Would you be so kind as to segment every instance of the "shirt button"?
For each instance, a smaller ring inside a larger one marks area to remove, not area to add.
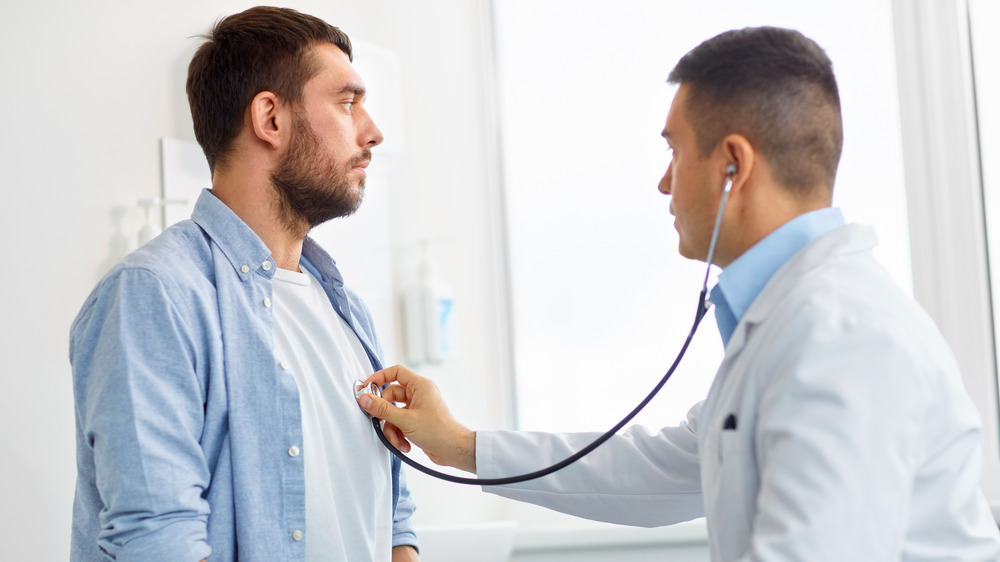
[[[297,457],[300,453],[300,449],[296,446],[292,445],[288,450],[288,455],[291,457]]]
[[[283,370],[287,370],[289,369],[289,365],[286,361],[282,361],[281,363],[280,361],[280,366]]]
[[[263,304],[266,308],[270,308],[271,306],[271,300],[268,298],[264,298],[263,300]]]
[[[292,536],[293,540],[298,541],[302,540],[303,536],[303,532],[300,530],[297,530],[293,531]]]
[[[243,265],[241,268],[241,270],[244,274],[249,273],[250,269],[247,265]]]
[[[262,264],[262,268],[266,271],[270,271],[272,267],[272,263],[269,261],[264,261]]]

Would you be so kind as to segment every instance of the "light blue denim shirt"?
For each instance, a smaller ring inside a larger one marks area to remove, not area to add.
[[[717,325],[725,347],[744,314],[774,274],[795,254],[817,238],[845,224],[841,211],[836,208],[825,208],[798,216],[780,227],[741,255],[723,270],[715,287],[711,290],[710,299],[714,306]]]
[[[267,246],[227,207],[206,189],[197,202],[191,219],[169,228],[114,267],[92,292],[72,326],[70,348],[76,406],[78,475],[74,505],[71,560],[168,561],[280,561],[303,560],[309,533],[305,519],[305,480],[302,456],[289,455],[289,446],[303,443],[298,393],[293,377],[280,368],[273,345],[272,278],[276,269]],[[337,312],[356,332],[376,370],[382,368],[381,353],[366,306],[346,287],[332,259],[309,238],[304,243],[302,264],[321,282]],[[417,545],[410,520],[414,507],[397,457],[392,459],[393,545]]]

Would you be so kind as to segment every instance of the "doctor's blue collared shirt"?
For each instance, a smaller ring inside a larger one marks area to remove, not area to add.
[[[306,527],[304,467],[297,448],[304,442],[296,381],[275,358],[273,336],[272,279],[276,270],[270,251],[251,229],[209,191],[202,192],[190,220],[174,225],[116,265],[91,293],[72,327],[70,346],[76,408],[78,473],[73,518],[71,557],[72,561],[168,561],[303,560],[309,534],[324,531]],[[304,241],[301,265],[319,280],[338,314],[351,326],[364,346],[375,369],[381,368],[381,352],[365,304],[346,288],[333,260],[310,239]],[[416,543],[410,518],[414,508],[397,458],[391,458],[392,505],[369,507],[393,510],[392,546]]]
[[[814,240],[845,224],[841,211],[836,208],[825,208],[800,215],[783,225],[752,247],[722,270],[717,284],[711,290],[710,299],[714,306],[717,325],[725,347],[740,320],[772,276],[794,255]]]

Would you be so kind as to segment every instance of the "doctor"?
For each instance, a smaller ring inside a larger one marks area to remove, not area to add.
[[[673,155],[659,188],[670,199],[683,257],[705,260],[729,165],[735,166],[714,263],[724,269],[711,295],[726,354],[705,401],[694,406],[681,426],[652,431],[634,425],[574,465],[546,478],[486,491],[583,517],[631,525],[658,527],[706,515],[712,560],[1000,561],[1000,536],[980,489],[980,420],[964,388],[949,348],[921,308],[897,288],[870,254],[876,240],[871,228],[846,224],[839,210],[830,207],[842,142],[839,96],[830,60],[819,46],[796,31],[755,27],[722,33],[685,54],[668,78],[679,85],[662,133]],[[360,399],[363,409],[386,421],[386,435],[405,451],[414,442],[435,462],[491,477],[525,473],[562,459],[589,443],[596,435],[469,430],[451,417],[433,383],[400,366],[375,373],[370,380],[390,384],[383,397],[406,405],[403,409],[371,395]]]

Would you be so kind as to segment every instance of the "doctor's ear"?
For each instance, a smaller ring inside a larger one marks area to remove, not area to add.
[[[747,138],[739,134],[731,134],[723,139],[720,145],[721,155],[726,163],[723,172],[732,179],[734,190],[742,185],[750,175],[754,167],[757,152]]]
[[[276,149],[280,148],[283,136],[288,136],[284,131],[287,127],[286,118],[287,113],[281,100],[276,94],[268,91],[263,91],[255,95],[248,108],[250,125],[256,138]]]

